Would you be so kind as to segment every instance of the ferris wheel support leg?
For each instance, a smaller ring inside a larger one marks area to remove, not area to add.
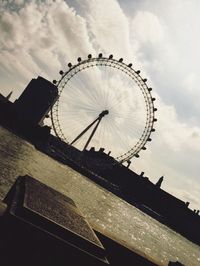
[[[83,150],[87,150],[86,149],[90,142],[96,131],[98,127],[100,122],[101,122],[102,117],[99,117],[99,121],[98,122],[94,128],[92,132],[85,145]]]
[[[96,123],[94,122],[97,122],[99,119],[99,117],[96,119],[88,126],[73,140],[70,144],[71,145],[74,143],[86,133],[90,128],[90,127],[94,126],[92,125]]]

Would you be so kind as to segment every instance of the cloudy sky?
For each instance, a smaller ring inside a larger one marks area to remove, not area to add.
[[[143,76],[148,78],[148,84],[153,87],[153,93],[156,97],[157,117],[156,131],[152,137],[153,141],[148,144],[148,149],[140,154],[140,158],[132,160],[132,168],[139,173],[143,170],[153,183],[162,175],[166,176],[162,188],[183,200],[191,202],[191,208],[200,209],[200,181],[199,172],[200,142],[200,91],[199,87],[200,73],[200,36],[199,31],[200,19],[199,15],[200,9],[200,0],[194,0],[161,0],[157,1],[141,0],[43,0],[0,0],[0,67],[1,93],[5,95],[13,90],[12,100],[17,98],[31,79],[40,75],[50,80],[57,79],[59,70],[66,69],[68,61],[74,62],[78,56],[85,57],[90,53],[97,56],[100,51],[106,55],[113,54],[115,58],[123,57],[127,63],[132,62],[135,69],[141,69]]]

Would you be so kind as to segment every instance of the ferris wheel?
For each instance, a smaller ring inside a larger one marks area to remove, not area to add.
[[[142,78],[139,70],[135,71],[132,67],[132,64],[128,64],[124,63],[122,57],[118,60],[114,59],[112,55],[105,57],[101,53],[95,58],[90,54],[87,59],[82,60],[79,56],[75,65],[69,63],[67,71],[60,71],[61,77],[59,81],[52,81],[58,88],[59,96],[51,111],[51,116],[52,124],[55,135],[70,145],[84,151],[95,148],[96,150],[103,149],[106,153],[111,154],[115,160],[122,163],[129,160],[133,157],[139,157],[139,152],[146,149],[146,145],[147,141],[151,141],[150,134],[155,131],[154,124],[157,120],[154,115],[157,110],[154,106],[155,99],[151,94],[152,88],[148,87],[146,83],[147,79]]]

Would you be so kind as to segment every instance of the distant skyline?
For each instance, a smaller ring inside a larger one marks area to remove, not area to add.
[[[151,181],[156,183],[160,176],[164,175],[164,180],[161,187],[184,201],[189,201],[191,209],[200,209],[200,179],[199,175],[200,139],[200,91],[199,87],[200,81],[200,69],[199,56],[200,38],[199,31],[200,19],[199,15],[200,9],[200,1],[196,0],[191,1],[185,0],[168,1],[162,0],[158,1],[140,0],[59,0],[8,0],[0,2],[0,75],[1,85],[0,92],[5,95],[14,90],[10,100],[15,100],[21,93],[31,79],[40,75],[50,80],[59,79],[59,69],[66,70],[68,61],[75,62],[78,56],[85,57],[90,53],[97,56],[100,51],[107,56],[112,53],[116,59],[122,57],[128,63],[133,63],[134,69],[141,69],[142,76],[148,78],[148,85],[153,88],[153,94],[157,100],[155,104],[158,109],[157,115],[158,121],[155,127],[156,131],[152,137],[152,142],[148,144],[147,150],[141,153],[139,159],[132,160],[132,168],[138,173],[144,171]]]

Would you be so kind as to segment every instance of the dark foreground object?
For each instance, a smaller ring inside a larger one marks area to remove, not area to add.
[[[104,265],[123,266],[130,266],[134,265],[139,266],[154,266],[155,264],[98,232],[95,233],[80,212],[73,201],[69,198],[36,180],[28,176],[23,177],[19,177],[5,198],[3,203],[0,203],[0,265],[7,266],[77,266],[81,265],[92,266]]]
[[[1,209],[4,214],[0,220],[0,252],[1,256],[0,261],[0,265],[7,266],[44,266],[89,265],[104,265],[108,264],[105,254],[105,250],[101,243],[85,219],[75,205],[71,199],[63,195],[30,177],[19,177],[16,182],[7,195],[4,201],[8,207],[6,211],[4,209],[5,204]]]

